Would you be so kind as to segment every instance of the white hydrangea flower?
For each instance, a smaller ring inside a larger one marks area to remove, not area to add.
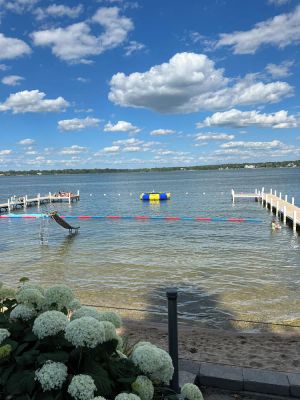
[[[22,288],[16,295],[16,299],[18,303],[30,305],[35,305],[40,306],[44,301],[44,297],[39,290],[38,290],[34,288]]]
[[[67,308],[72,311],[74,311],[80,309],[82,307],[80,301],[77,299],[75,299],[71,301]]]
[[[83,347],[94,348],[99,344],[105,342],[105,329],[102,323],[91,317],[83,317],[78,319],[71,321],[65,330],[65,338],[70,342],[76,347]]]
[[[71,320],[73,320],[84,317],[92,317],[98,320],[99,320],[100,316],[100,315],[99,311],[95,308],[93,307],[83,306],[81,307],[75,311],[74,312],[71,318]]]
[[[32,305],[20,304],[19,304],[11,311],[10,316],[10,318],[15,319],[23,319],[21,320],[27,321],[33,318],[38,314]]]
[[[93,400],[107,400],[103,397],[101,396],[97,396],[92,399]]]
[[[122,393],[118,394],[115,398],[115,400],[141,400],[140,397],[132,393]]]
[[[1,287],[0,290],[0,300],[4,300],[8,298],[13,298],[15,295],[15,290],[10,288],[5,287]]]
[[[114,339],[117,340],[116,328],[115,327],[111,322],[107,321],[100,321],[100,322],[104,329],[105,335],[105,341],[109,341]]]
[[[184,385],[183,386],[181,389],[181,395],[185,398],[189,400],[203,400],[203,396],[199,388],[195,385],[191,383],[188,383]]]
[[[4,340],[10,336],[10,332],[6,329],[1,328],[0,331],[0,346]]]
[[[71,382],[68,388],[68,393],[76,400],[92,400],[94,397],[94,393],[97,389],[93,380],[89,375],[85,375],[81,374],[82,375],[76,375],[73,377]]]
[[[63,284],[59,284],[52,286],[45,291],[45,297],[47,302],[49,306],[54,305],[56,306],[58,310],[60,310],[64,308],[67,308],[70,303],[74,298],[74,297],[73,293],[69,287]]]
[[[43,391],[46,391],[56,389],[60,389],[66,379],[68,374],[67,371],[67,367],[62,363],[58,362],[54,362],[49,360],[44,364],[42,368],[41,368],[35,372],[35,379],[38,380],[42,387]]]
[[[100,316],[98,319],[98,320],[103,321],[107,321],[113,323],[116,328],[120,328],[122,325],[122,321],[120,317],[120,316],[113,312],[109,311],[104,311],[106,312],[99,312]]]
[[[131,355],[131,358],[135,365],[137,365],[143,373],[149,377],[153,381],[162,382],[168,384],[171,379],[173,375],[174,370],[171,358],[167,352],[153,345],[147,344],[136,346]]]
[[[118,350],[122,352],[124,347],[123,337],[122,339],[122,337],[118,335],[117,338],[118,342],[117,349]]]
[[[35,319],[32,330],[36,336],[40,339],[42,339],[48,336],[53,336],[57,334],[62,331],[64,331],[68,323],[68,319],[65,314],[61,312],[52,310],[53,311],[47,311],[41,314]]]
[[[142,399],[140,400],[151,400],[153,399],[154,391],[154,387],[152,382],[148,377],[141,375],[136,378],[136,379],[132,384],[131,386],[133,391]]]

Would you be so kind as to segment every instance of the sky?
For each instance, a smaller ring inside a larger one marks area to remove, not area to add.
[[[294,160],[300,159],[300,0],[91,0],[87,1],[63,0],[0,0],[0,170],[62,169],[67,168],[132,168],[203,165],[229,163]]]

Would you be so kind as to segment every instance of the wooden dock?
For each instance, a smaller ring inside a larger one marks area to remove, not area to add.
[[[254,193],[237,193],[232,189],[231,196],[232,194],[232,201],[234,204],[236,199],[253,199],[256,201],[261,202],[262,206],[269,210],[273,213],[279,218],[281,218],[284,224],[288,223],[293,226],[293,231],[295,232],[300,229],[300,208],[295,205],[295,198],[291,196],[291,202],[288,201],[288,195],[283,196],[281,192],[273,191],[271,188],[269,193],[265,193],[264,188],[260,191],[256,189]]]
[[[48,195],[42,196],[39,193],[35,198],[30,198],[26,195],[27,196],[13,196],[5,203],[0,204],[0,214],[4,212],[10,212],[17,209],[25,209],[28,207],[35,206],[39,207],[42,204],[62,202],[67,202],[70,204],[75,201],[79,201],[80,199],[79,189],[76,194],[69,193],[67,196],[63,196],[55,194],[49,193]]]

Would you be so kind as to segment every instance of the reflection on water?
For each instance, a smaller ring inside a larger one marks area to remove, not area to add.
[[[285,227],[279,232],[272,232],[270,228],[271,214],[254,201],[237,201],[233,207],[230,196],[231,189],[247,192],[265,186],[295,196],[297,202],[300,198],[300,169],[289,169],[238,171],[206,171],[198,172],[110,174],[67,176],[0,177],[0,193],[6,198],[16,193],[29,194],[55,192],[59,187],[66,191],[81,191],[81,201],[72,205],[58,204],[43,207],[42,213],[55,209],[62,214],[85,215],[129,215],[258,218],[263,222],[258,224],[195,221],[129,220],[79,220],[80,230],[78,236],[68,236],[66,231],[54,223],[50,223],[48,245],[40,245],[39,239],[40,223],[33,220],[0,220],[0,279],[8,283],[15,283],[21,275],[46,284],[61,281],[73,287],[84,302],[133,308],[165,310],[165,288],[175,284],[180,290],[180,312],[190,313],[186,318],[194,318],[194,313],[212,325],[224,325],[228,317],[279,322],[286,321],[300,321],[300,268],[299,238],[289,227]],[[171,192],[171,200],[159,203],[140,201],[139,194],[150,190]]]

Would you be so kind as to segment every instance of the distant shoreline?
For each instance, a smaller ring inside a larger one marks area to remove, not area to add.
[[[0,171],[0,176],[20,176],[43,175],[52,175],[75,174],[81,174],[118,173],[141,172],[160,172],[183,171],[219,170],[243,169],[280,168],[295,168],[300,167],[300,160],[293,161],[271,162],[247,163],[221,164],[213,165],[170,167],[163,167],[128,169],[95,168],[87,169],[62,169],[44,170],[40,169],[34,170],[18,170]]]

